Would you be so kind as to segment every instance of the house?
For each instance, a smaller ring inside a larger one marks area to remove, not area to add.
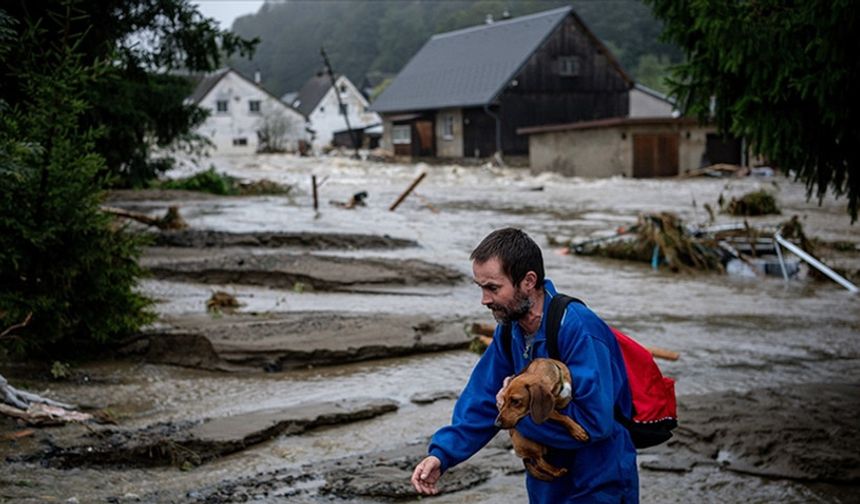
[[[283,102],[260,86],[258,72],[253,81],[230,68],[225,68],[199,78],[195,89],[186,102],[209,110],[209,115],[196,131],[211,141],[219,154],[250,154],[258,152],[290,152],[299,150],[300,142],[308,142],[307,118],[300,112]]]
[[[330,146],[337,136],[339,144],[351,147],[353,137],[361,144],[365,137],[364,130],[382,123],[380,116],[369,109],[369,104],[366,98],[346,76],[337,76],[333,87],[331,77],[323,72],[318,72],[303,85],[291,105],[309,118],[310,126],[314,133],[312,143],[316,150]],[[349,121],[349,126],[353,133],[349,133],[346,122],[347,117]]]
[[[499,151],[507,155],[526,155],[529,150],[528,137],[516,134],[519,128],[551,123],[567,123],[628,115],[629,91],[634,83],[612,54],[569,6],[534,14],[434,35],[414,56],[374,102],[372,108],[382,115],[384,127],[382,146],[398,155],[449,157],[488,157]]]
[[[533,173],[551,171],[570,176],[595,177],[623,176],[640,178],[673,176],[716,163],[743,164],[740,141],[724,138],[718,134],[716,126],[700,124],[696,119],[683,117],[626,117],[571,123],[520,128],[519,133],[529,140],[529,163]]]
[[[743,143],[737,139],[720,135],[715,125],[703,124],[692,118],[681,117],[675,103],[662,94],[643,85],[637,84],[630,90],[629,115],[624,117],[560,124],[547,124],[521,128],[517,131],[529,140],[529,165],[534,173],[551,171],[570,176],[591,177],[625,176],[638,178],[674,176],[709,165],[723,163],[736,165],[745,164]]]

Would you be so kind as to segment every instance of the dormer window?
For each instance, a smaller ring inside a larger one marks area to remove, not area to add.
[[[557,67],[559,75],[565,77],[574,77],[580,75],[580,59],[576,56],[562,56],[557,59]]]

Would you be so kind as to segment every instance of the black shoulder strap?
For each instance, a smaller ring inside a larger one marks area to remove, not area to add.
[[[580,303],[584,305],[585,303],[579,299],[562,294],[556,294],[551,300],[546,317],[546,343],[548,356],[553,359],[560,360],[560,353],[558,345],[558,332],[567,307],[570,303],[575,302]]]
[[[562,294],[558,294],[551,299],[548,310],[546,324],[546,341],[548,356],[559,361],[560,355],[558,344],[558,334],[563,317],[567,307],[572,302],[585,303],[579,299]],[[509,323],[502,325],[501,339],[502,351],[509,361],[513,363],[512,354],[512,325]]]
[[[501,341],[503,354],[504,354],[509,362],[513,365],[512,348],[511,350],[512,342],[512,326],[510,322],[506,324],[502,324]]]

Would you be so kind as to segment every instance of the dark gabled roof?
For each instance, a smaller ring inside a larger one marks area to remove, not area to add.
[[[228,66],[227,68],[223,68],[209,74],[193,76],[191,77],[196,86],[188,100],[195,105],[199,105],[200,102],[231,69]]]
[[[328,74],[323,72],[318,72],[305,83],[300,90],[296,99],[296,108],[306,116],[310,115],[331,87],[331,80]],[[335,75],[335,80],[339,79],[340,75]]]
[[[529,15],[435,35],[413,57],[371,106],[374,111],[385,113],[434,109],[450,107],[479,106],[491,103],[543,43],[568,15],[572,15],[626,81],[632,82],[611,53],[588,29],[570,6]]]

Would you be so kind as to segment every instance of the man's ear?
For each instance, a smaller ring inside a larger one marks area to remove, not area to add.
[[[536,288],[537,284],[537,274],[533,271],[528,271],[523,278],[520,283],[520,287],[525,290],[531,290]]]

